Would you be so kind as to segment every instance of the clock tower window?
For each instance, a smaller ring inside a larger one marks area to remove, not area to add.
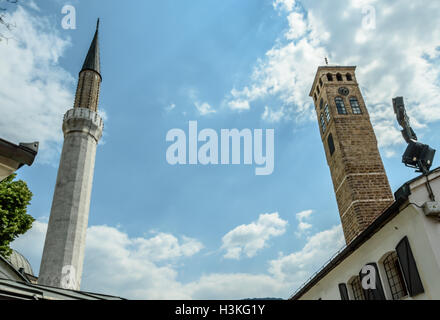
[[[324,109],[324,111],[326,118],[327,122],[329,122],[331,118],[328,105],[327,103]]]
[[[338,111],[339,114],[347,114],[347,112],[343,99],[340,97],[336,97],[335,99],[336,107]]]
[[[325,133],[326,129],[326,122],[325,122],[323,113],[321,113],[320,118],[321,125],[322,129],[322,132]]]
[[[350,99],[350,103],[352,110],[353,114],[362,114],[362,111],[359,104],[358,99],[355,97],[351,97]]]

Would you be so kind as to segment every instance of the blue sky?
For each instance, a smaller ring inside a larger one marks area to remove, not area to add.
[[[102,82],[100,109],[105,119],[105,134],[97,152],[82,289],[141,299],[192,299],[264,297],[271,296],[286,298],[344,244],[333,188],[309,94],[316,68],[328,57],[333,64],[358,65],[357,76],[373,122],[384,163],[393,191],[416,175],[399,162],[405,146],[393,114],[391,99],[399,94],[405,97],[413,126],[422,141],[439,150],[439,43],[440,23],[437,18],[440,4],[365,0],[311,1],[278,0],[238,1],[116,1],[110,0],[51,1],[26,1],[18,9],[12,8],[8,17],[17,23],[8,42],[0,42],[1,103],[0,136],[15,142],[39,140],[41,148],[34,166],[20,169],[18,177],[26,180],[34,195],[29,211],[37,220],[31,230],[12,245],[29,258],[36,274],[39,267],[62,143],[62,115],[72,106],[77,77],[93,35],[97,17],[102,18],[100,31]],[[275,129],[275,169],[271,176],[255,176],[254,166],[236,165],[223,166],[203,165],[170,166],[165,157],[169,144],[164,138],[170,129],[179,128],[187,132],[190,120],[196,120],[200,129]],[[68,4],[76,8],[76,30],[62,29],[62,7]],[[365,19],[373,7],[375,14],[375,26],[365,25]]]

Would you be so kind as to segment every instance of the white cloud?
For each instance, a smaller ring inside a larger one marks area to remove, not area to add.
[[[199,93],[197,89],[193,88],[187,88],[187,93],[190,99],[193,100],[194,105],[199,113],[199,115],[204,116],[214,113],[216,113],[216,110],[207,102],[201,102],[199,98]]]
[[[307,19],[303,14],[297,13],[291,13],[289,16],[289,21],[292,27],[284,36],[288,39],[293,39],[296,41],[277,41],[276,45],[266,53],[265,59],[260,59],[257,64],[251,77],[250,83],[241,89],[232,88],[231,93],[231,98],[237,100],[253,101],[262,100],[269,97],[280,100],[282,107],[276,116],[279,118],[283,118],[290,119],[292,114],[301,119],[303,118],[312,119],[311,106],[312,103],[308,95],[314,74],[310,66],[317,66],[328,55],[320,43],[321,38],[328,36],[326,32],[316,32],[315,30],[320,24],[309,15]],[[269,117],[269,109],[263,115]]]
[[[287,39],[291,40],[296,39],[304,35],[307,30],[307,26],[306,22],[302,13],[294,12],[290,14],[287,17],[289,25],[289,29],[287,33],[285,35],[286,39]]]
[[[265,247],[270,238],[284,234],[286,229],[287,221],[280,218],[278,213],[273,213],[271,214],[261,214],[256,222],[246,225],[241,225],[228,232],[222,239],[222,249],[226,250],[224,257],[230,259],[239,259],[242,255],[246,255],[247,257],[251,257],[255,256],[257,252]]]
[[[275,123],[285,119],[286,112],[284,107],[281,107],[279,110],[275,111],[271,108],[267,106],[265,106],[265,109],[262,115],[262,119],[271,123]]]
[[[319,233],[309,238],[301,250],[274,260],[270,261],[268,273],[251,274],[247,273],[212,273],[202,274],[197,280],[185,283],[178,280],[178,267],[170,262],[180,258],[192,256],[201,250],[201,244],[196,240],[183,237],[180,242],[172,235],[161,233],[152,238],[130,238],[125,232],[109,226],[91,226],[87,233],[86,252],[81,290],[110,294],[132,299],[240,299],[254,297],[279,297],[286,298],[341,247],[344,242],[341,226]],[[29,259],[36,273],[41,257],[48,223],[36,221],[30,231],[12,243],[12,247]],[[275,217],[266,214],[263,224],[271,224]],[[277,229],[286,223],[279,220]]]
[[[206,115],[213,113],[216,113],[216,109],[215,111],[212,106],[206,102],[202,103],[198,102],[196,102],[194,103],[196,107],[199,112],[199,114],[203,116]]]
[[[231,273],[223,273],[221,274],[214,274],[202,275],[199,280],[186,284],[183,288],[191,294],[192,299],[201,300],[222,300],[227,299],[236,300],[248,298],[283,297],[287,297],[287,295],[292,289],[288,287],[288,284],[278,281],[271,276],[266,274]]]
[[[285,256],[282,256],[277,259],[270,262],[270,267],[269,271],[278,279],[281,281],[286,281],[290,283],[296,283],[296,286],[300,285],[313,271],[317,271],[331,256],[344,246],[344,238],[341,225],[340,225],[318,233],[308,238],[306,245],[301,250]]]
[[[172,103],[166,107],[165,108],[166,111],[169,112],[170,112],[176,108],[176,104]]]
[[[11,247],[24,255],[28,259],[31,264],[33,268],[34,273],[37,274],[39,269],[44,245],[46,230],[47,232],[47,221],[35,220],[37,221],[34,221],[31,229],[26,233],[15,240],[11,245]],[[47,218],[43,219],[47,220]]]
[[[299,231],[302,232],[307,230],[313,227],[312,226],[312,225],[308,223],[304,222],[300,222],[298,226]]]
[[[296,214],[296,218],[299,222],[298,227],[298,229],[296,233],[297,236],[300,237],[307,233],[313,226],[310,223],[306,222],[314,212],[313,210],[306,210]]]
[[[24,3],[24,5],[26,5],[30,8],[34,10],[39,12],[41,11],[37,4],[36,4],[34,0],[30,0],[30,1]]]
[[[58,66],[58,61],[66,49],[70,45],[70,41],[62,38],[57,32],[54,26],[50,24],[48,19],[31,15],[21,6],[7,18],[16,25],[9,36],[11,40],[0,42],[0,68],[3,80],[0,89],[0,111],[2,115],[0,119],[1,134],[3,138],[16,143],[23,142],[40,141],[40,151],[36,161],[50,162],[57,153],[62,141],[62,135],[61,126],[63,115],[73,103],[73,96],[71,89],[74,84],[74,79],[68,72]]]
[[[154,237],[149,239],[141,238],[134,239],[133,243],[138,247],[137,251],[140,256],[145,257],[153,261],[160,261],[182,257],[189,257],[199,252],[204,246],[197,240],[187,237],[182,237],[182,244],[174,235],[163,233],[159,233]]]
[[[292,11],[295,6],[296,2],[296,0],[274,0],[273,5],[275,9],[282,7],[284,10],[288,11]]]
[[[228,102],[228,105],[230,109],[240,111],[249,110],[250,108],[250,106],[249,101],[245,100],[233,100]]]
[[[191,299],[190,294],[185,291],[180,283],[176,281],[177,272],[170,262],[178,258],[193,256],[201,250],[203,245],[194,239],[183,236],[181,242],[171,234],[160,233],[151,239],[139,238],[131,238],[125,233],[115,228],[106,226],[90,226],[87,231],[86,251],[82,284],[82,290],[116,295],[128,298],[159,299]],[[12,243],[12,247],[28,258],[34,267],[34,272],[37,274],[42,254],[47,226],[47,222],[35,221],[32,229]],[[161,267],[158,262],[169,263]]]
[[[320,232],[308,238],[307,242],[302,249],[286,256],[281,255],[278,259],[269,261],[269,267],[268,274],[210,274],[202,276],[199,280],[185,285],[185,287],[192,295],[193,299],[242,299],[246,297],[277,297],[288,298],[292,292],[302,284],[332,256],[343,247],[345,243],[341,226],[336,226],[330,229]]]
[[[313,211],[314,210],[304,210],[306,211],[302,211],[296,214],[296,216],[297,220],[302,221],[305,219],[309,218],[312,215]]]
[[[173,236],[168,237],[168,240],[164,240],[164,235],[151,239],[131,238],[125,233],[109,226],[93,226],[88,229],[82,286],[83,290],[107,293],[128,298],[159,299],[189,299],[190,295],[183,290],[181,284],[176,281],[177,273],[173,266],[168,264],[163,266],[158,265],[155,261],[181,256],[185,250],[179,248],[180,244],[176,243]],[[195,249],[185,254],[193,254],[199,250]],[[154,243],[159,246],[153,249],[150,247]],[[159,252],[164,249],[163,255]],[[172,243],[170,246],[170,238]]]

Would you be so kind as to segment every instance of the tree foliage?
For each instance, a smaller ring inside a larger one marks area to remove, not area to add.
[[[15,173],[0,183],[0,256],[9,257],[12,252],[9,246],[11,242],[31,228],[34,218],[27,213],[27,206],[29,205],[33,195],[24,181],[20,180],[14,181],[16,174]]]
[[[6,14],[7,10],[9,9],[11,5],[15,5],[20,1],[18,0],[0,0],[0,41],[2,41],[2,39],[8,39],[3,33],[3,31],[11,31],[14,26],[15,26],[12,22],[8,21]]]

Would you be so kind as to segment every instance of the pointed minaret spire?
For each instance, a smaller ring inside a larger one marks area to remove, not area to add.
[[[96,31],[92,42],[86,58],[85,60],[81,71],[87,70],[91,70],[97,72],[100,76],[100,59],[99,38],[99,26],[100,20],[98,17]]]
[[[98,109],[100,88],[102,80],[100,65],[99,31],[99,25],[100,21],[98,18],[96,31],[82,68],[79,74],[79,79],[76,94],[74,105],[75,108],[85,108],[97,112]]]

